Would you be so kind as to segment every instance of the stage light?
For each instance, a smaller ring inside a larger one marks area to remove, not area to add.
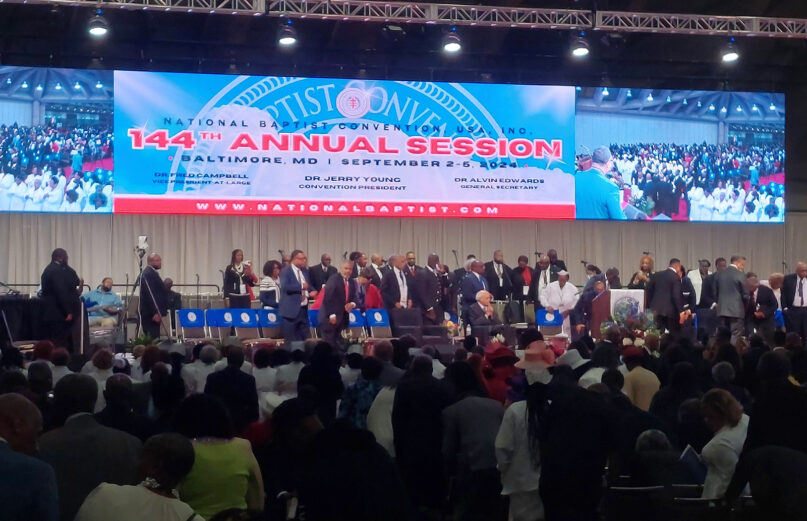
[[[721,109],[721,113],[726,113],[727,111],[727,107],[723,106]]]
[[[697,106],[698,108],[702,107],[702,102],[699,100],[698,99]]]
[[[708,107],[709,111],[714,111],[715,109],[715,108],[714,104],[710,104],[709,109]]]
[[[42,84],[38,84],[35,89],[38,91],[42,91],[44,87],[43,86]]]
[[[575,87],[576,91],[577,92],[581,92],[583,90],[582,87],[578,86]]]
[[[30,88],[29,87],[29,85],[27,81],[23,81],[21,85],[21,88],[26,89]]]
[[[756,104],[755,103],[752,107],[752,111],[756,111],[755,112],[759,110]]]
[[[771,101],[769,108],[770,111],[772,111],[776,110],[776,105],[772,102]]]
[[[62,88],[62,86],[60,82],[57,82],[55,85],[55,90],[61,90]]]
[[[12,84],[12,78],[10,77],[8,77],[6,81],[7,86]]]
[[[688,102],[686,98],[684,98],[682,102],[682,104],[686,106],[687,104],[688,106]]]
[[[109,26],[107,22],[101,15],[102,11],[98,9],[95,16],[91,18],[88,24],[87,28],[90,35],[96,38],[104,37],[108,34],[109,30]]]
[[[100,89],[103,88],[104,85],[103,84],[100,80],[98,80],[95,86],[96,89]]]
[[[602,92],[602,96],[605,97],[609,96],[610,93],[607,87],[603,87]]]
[[[743,110],[741,106],[739,104],[736,108],[737,113],[738,112],[742,112]]]
[[[732,63],[737,61],[740,56],[739,51],[737,47],[734,43],[734,38],[732,37],[730,41],[722,51],[722,61],[725,63]]]
[[[570,47],[570,51],[571,55],[575,58],[580,59],[587,57],[590,53],[590,49],[589,44],[587,40],[584,36],[585,33],[581,33],[580,36],[573,39]]]
[[[647,97],[646,99],[648,102],[652,102],[654,99],[652,93],[653,92],[649,92]]]
[[[666,103],[670,103],[672,100],[671,101],[671,96],[668,95],[666,98]]]
[[[279,33],[278,38],[278,44],[287,47],[295,45],[297,42],[297,37],[295,29],[292,26],[292,21],[288,20],[286,24],[282,28]]]
[[[444,52],[453,54],[458,52],[462,49],[462,45],[460,37],[456,33],[456,28],[452,27],[449,33],[443,39],[442,44],[442,48]]]
[[[76,90],[80,90],[81,88],[81,86],[79,82],[77,80],[74,85],[74,89]]]
[[[626,98],[632,98],[632,93],[631,89],[628,89],[626,93]]]

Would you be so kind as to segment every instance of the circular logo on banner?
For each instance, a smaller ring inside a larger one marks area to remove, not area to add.
[[[383,318],[380,312],[376,312],[375,314],[374,312],[374,319],[378,322],[380,322],[382,319]]]
[[[547,322],[551,322],[554,321],[555,316],[554,313],[546,313],[545,318]]]
[[[352,313],[350,313],[349,316],[349,322],[351,323],[355,323],[356,319],[355,315]]]
[[[250,317],[248,313],[244,312],[241,315],[241,320],[246,323],[249,323],[250,321]]]
[[[187,317],[190,321],[194,322],[197,320],[197,316],[196,313],[192,312],[187,313]]]
[[[624,321],[630,318],[636,317],[639,313],[640,302],[631,296],[625,296],[620,298],[614,303],[613,312],[614,317],[620,320]]]
[[[444,312],[444,320],[446,321],[451,320],[451,316],[449,312]]]
[[[337,97],[336,102],[337,110],[345,117],[354,119],[363,117],[370,110],[370,101],[366,92],[360,89],[352,87],[345,88]]]
[[[226,312],[224,315],[224,319],[229,322],[232,321],[232,315],[230,312]]]
[[[267,316],[269,321],[271,322],[275,322],[277,319],[276,315],[273,313],[269,313]]]

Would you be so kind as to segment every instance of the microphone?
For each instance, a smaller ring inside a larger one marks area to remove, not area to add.
[[[285,254],[283,249],[279,249],[277,250],[281,256],[281,259]]]
[[[1,286],[7,289],[7,294],[12,295],[20,295],[21,293],[17,290],[14,289],[5,283],[4,282],[0,282],[0,286]]]
[[[643,255],[649,255],[652,253],[649,251],[643,251],[643,253],[642,251]]]
[[[457,252],[457,250],[456,249],[452,249],[451,251],[456,254]]]
[[[197,281],[197,285],[199,283],[200,279],[200,277],[198,273],[197,274],[196,272],[195,277]]]
[[[534,254],[539,257],[541,257],[543,253],[544,252],[536,251],[535,250]]]
[[[342,256],[343,259],[347,259],[348,253],[349,252],[345,251]]]
[[[585,260],[580,260],[580,263],[585,266],[589,265],[587,264],[589,263]]]

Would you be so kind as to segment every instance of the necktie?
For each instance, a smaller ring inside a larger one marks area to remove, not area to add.
[[[298,269],[296,271],[298,282],[299,282],[301,286],[301,303],[304,303],[306,300],[306,291],[302,289],[303,284],[304,284],[303,280],[302,271]]]
[[[502,272],[501,265],[497,263],[495,264],[496,268],[496,272],[498,277],[501,278],[502,274]]]
[[[480,278],[481,283],[484,290],[487,290],[487,285],[485,280]]]
[[[547,284],[547,279],[546,270],[544,270],[543,273],[543,278],[544,286],[548,285]]]
[[[346,277],[344,280],[345,298],[345,302],[348,303],[349,301],[349,291],[348,280]]]
[[[403,272],[399,272],[399,274],[402,288],[405,284],[405,278]]]
[[[804,301],[804,297],[803,286],[804,279],[800,279],[799,281],[799,285],[798,294],[800,298],[800,306],[803,307],[805,303]]]
[[[749,303],[748,305],[751,313],[752,313],[757,310],[756,309],[756,299],[755,301],[756,292],[752,292],[750,296]]]

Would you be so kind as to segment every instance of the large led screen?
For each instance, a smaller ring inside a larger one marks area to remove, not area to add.
[[[225,215],[310,215],[774,222],[784,221],[784,95],[773,93],[656,90],[601,87],[544,86],[213,75],[120,71],[110,72],[0,67],[0,211],[114,212]]]

